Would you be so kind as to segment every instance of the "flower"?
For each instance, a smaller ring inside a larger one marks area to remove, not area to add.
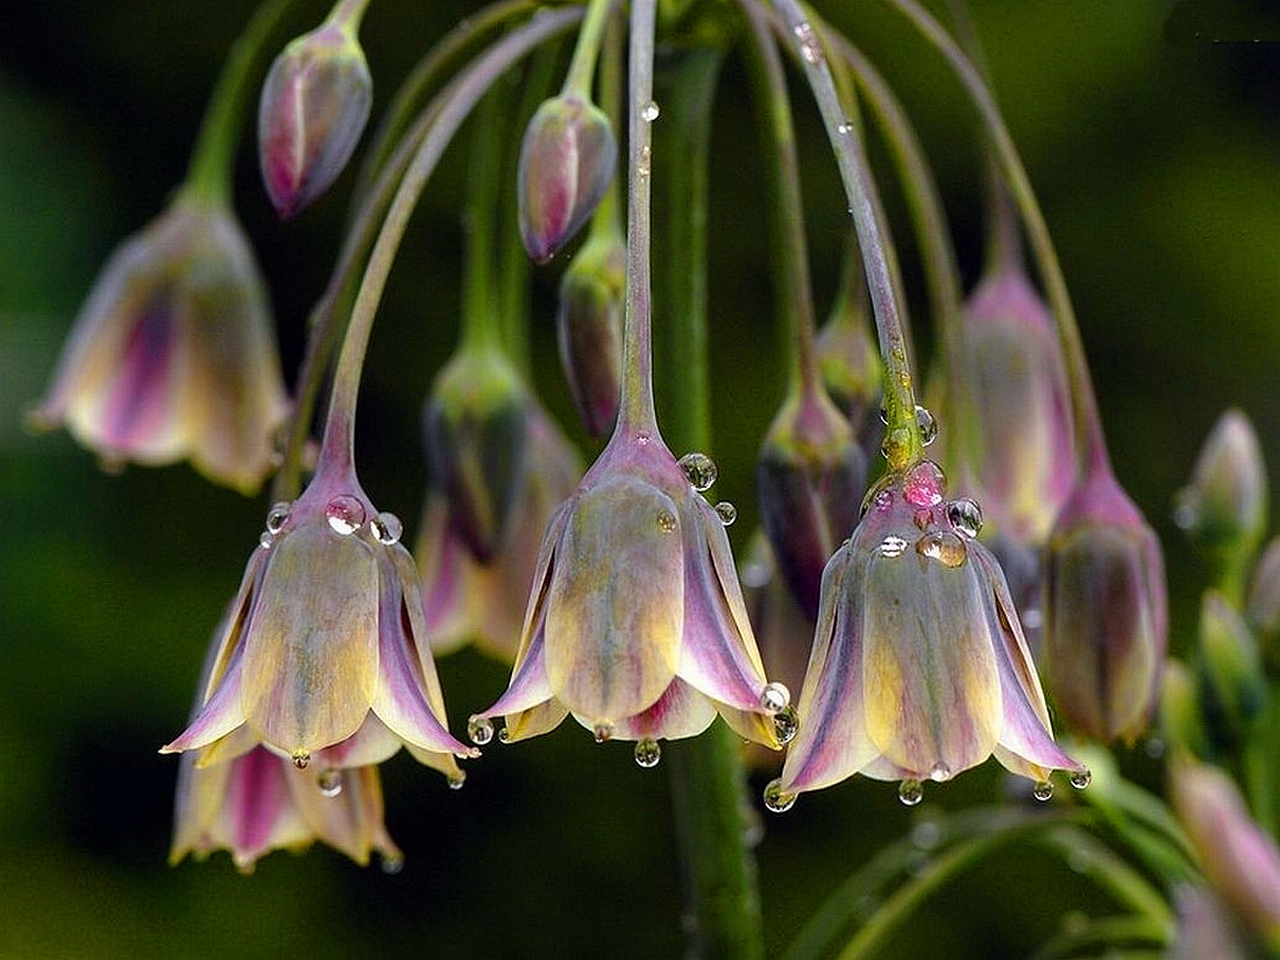
[[[427,643],[418,575],[411,556],[399,542],[401,523],[393,514],[376,512],[349,465],[337,465],[322,458],[317,474],[296,502],[274,506],[220,635],[204,688],[202,706],[188,728],[161,752],[203,749],[197,765],[205,766],[246,753],[260,742],[303,768],[314,761],[320,771],[378,763],[404,745],[421,761],[461,784],[462,775],[454,759],[478,754],[448,734],[442,697]]]
[[[528,123],[522,143],[518,169],[519,227],[527,253],[537,263],[546,263],[583,226],[603,196],[614,176],[617,157],[616,141],[606,115],[598,107],[578,96],[566,93],[543,102]]]
[[[346,167],[367,122],[372,104],[372,82],[366,59],[357,37],[357,21],[328,21],[315,30],[293,40],[272,64],[260,97],[258,127],[260,165],[266,190],[280,217],[290,219],[327,190]]]
[[[1069,728],[1107,743],[1119,739],[1131,742],[1145,730],[1155,707],[1167,645],[1167,604],[1162,557],[1158,539],[1105,465],[1090,471],[1063,507],[1047,545],[1044,569],[1044,665],[1048,687]]]
[[[555,509],[571,494],[583,472],[576,450],[541,405],[532,401],[526,421],[527,462],[519,478],[506,535],[487,564],[476,560],[451,518],[450,504],[438,488],[429,489],[415,552],[422,575],[426,633],[437,655],[469,642],[507,662],[515,660],[524,610],[536,569],[542,533]]]
[[[125,241],[106,264],[77,319],[48,393],[31,417],[36,426],[49,429],[65,425],[81,444],[98,452],[107,463],[130,461],[155,466],[190,458],[195,468],[210,478],[248,494],[256,491],[272,465],[272,436],[288,409],[272,332],[266,291],[246,237],[229,207],[179,194],[166,211],[143,231]]]
[[[623,298],[625,279],[626,249],[615,227],[599,236],[592,235],[574,257],[562,278],[557,316],[557,338],[562,366],[581,419],[592,438],[599,438],[612,428],[619,406]]]
[[[239,870],[251,873],[258,859],[276,848],[299,851],[318,839],[341,851],[360,865],[367,865],[371,851],[379,852],[385,870],[395,872],[403,858],[384,827],[381,786],[376,766],[366,766],[316,775],[296,769],[291,762],[258,745],[251,750],[224,763],[200,768],[196,753],[187,753],[181,760],[170,863],[176,865],[189,853],[202,860],[216,849],[227,849]]]
[[[493,717],[505,720],[504,740],[515,741],[548,731],[570,714],[603,741],[612,738],[638,741],[636,759],[647,767],[658,761],[658,739],[693,736],[707,727],[718,711],[735,731],[750,740],[778,748],[789,695],[783,686],[766,682],[720,515],[700,496],[715,468],[704,454],[692,454],[679,465],[655,431],[619,429],[572,495],[553,515],[543,540],[512,678],[506,693],[488,709],[470,719],[471,738],[482,744],[493,736]]]
[[[1047,708],[1003,574],[989,551],[976,540],[982,517],[973,500],[946,500],[942,470],[927,459],[885,479],[868,499],[869,508],[851,537],[834,555],[824,571],[818,625],[799,705],[802,722],[780,776],[765,791],[770,809],[785,810],[799,793],[831,785],[857,772],[876,779],[900,779],[903,802],[918,803],[922,780],[944,781],[994,755],[1009,770],[1037,781],[1037,797],[1049,795],[1048,777],[1054,769],[1071,770],[1082,784],[1086,769],[1063,752],[1053,741]]]
[[[1251,819],[1236,787],[1227,775],[1214,767],[1179,756],[1169,768],[1172,800],[1211,887],[1229,909],[1249,930],[1275,948],[1280,947],[1280,852],[1274,840]]]
[[[1177,931],[1167,956],[1169,960],[1252,960],[1254,953],[1243,940],[1236,925],[1211,893],[1197,886],[1183,885],[1173,890],[1177,914]]]

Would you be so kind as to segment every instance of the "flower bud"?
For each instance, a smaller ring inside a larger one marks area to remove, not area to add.
[[[756,476],[761,525],[769,539],[780,571],[805,615],[816,619],[823,568],[838,546],[853,530],[866,477],[866,461],[848,423],[821,388],[793,393],[789,396],[768,431],[757,459]]]
[[[255,492],[271,467],[273,434],[285,416],[287,404],[264,285],[245,234],[228,207],[206,204],[181,194],[148,228],[124,242],[105,266],[78,317],[48,395],[31,416],[36,427],[51,428],[64,424],[80,443],[98,452],[108,464],[129,461],[156,466],[187,458],[208,478],[247,493]]]
[[[865,313],[850,303],[848,298],[842,297],[818,334],[816,344],[823,383],[835,405],[845,414],[860,443],[866,439],[865,434],[876,425],[876,418],[872,412],[878,408],[882,387],[883,370],[878,351],[872,339]]]
[[[1022,271],[1004,271],[984,279],[966,303],[959,376],[960,395],[952,399],[962,420],[953,432],[964,448],[959,452],[993,527],[1016,541],[1036,548],[1043,544],[1076,479],[1076,460],[1065,372],[1050,313]]]
[[[1266,705],[1267,691],[1256,643],[1244,620],[1219,592],[1207,590],[1202,605],[1200,627],[1199,669],[1204,709],[1210,732],[1221,747],[1237,748],[1242,744],[1251,722]]]
[[[1196,680],[1191,671],[1180,662],[1171,658],[1166,662],[1163,674],[1160,701],[1161,731],[1167,745],[1172,749],[1191,756],[1204,757],[1208,752],[1208,740],[1203,720]]]
[[[1254,569],[1247,595],[1246,615],[1249,623],[1258,632],[1266,647],[1280,630],[1280,535],[1269,543]]]
[[[614,176],[617,156],[616,142],[606,114],[596,106],[574,95],[564,95],[545,101],[530,120],[523,139],[518,174],[519,222],[524,246],[535,263],[546,263],[580,229],[594,210]]]
[[[328,23],[292,41],[275,60],[266,79],[260,99],[258,123],[259,157],[266,190],[279,215],[288,220],[327,190],[344,169],[356,147],[368,119],[372,100],[372,78],[352,24]]]
[[[1212,562],[1222,568],[1242,568],[1251,558],[1267,528],[1268,484],[1259,441],[1249,419],[1238,409],[1230,409],[1222,415],[1202,447],[1189,485],[1177,494],[1174,521],[1204,548]]]
[[[1108,470],[1099,470],[1079,485],[1064,507],[1048,541],[1045,568],[1045,663],[1047,684],[1067,724],[1078,733],[1106,742],[1121,739],[1131,742],[1145,730],[1154,707],[1167,645],[1167,602],[1162,557],[1158,540]]]
[[[561,282],[556,326],[561,362],[577,408],[590,436],[596,440],[612,429],[619,406],[623,301],[625,284],[626,250],[621,238],[612,232],[607,236],[589,239],[573,259]]]
[[[1174,890],[1177,915],[1177,928],[1174,939],[1166,956],[1168,960],[1257,960],[1249,945],[1242,941],[1240,932],[1214,897],[1208,891],[1189,885]]]
[[[425,413],[425,440],[433,477],[448,499],[452,521],[476,560],[488,563],[503,541],[525,467],[528,405],[529,397],[518,372],[501,352],[481,349],[460,351],[437,376]]]

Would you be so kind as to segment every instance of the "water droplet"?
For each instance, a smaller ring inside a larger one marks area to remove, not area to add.
[[[1070,781],[1072,787],[1078,790],[1082,790],[1088,787],[1091,783],[1091,772],[1087,768],[1082,771],[1071,774]]]
[[[459,790],[464,786],[466,779],[466,772],[461,770],[456,773],[449,775],[446,781],[450,790]]]
[[[306,769],[310,762],[310,753],[303,751],[298,751],[293,753],[291,758],[294,765],[298,770]]]
[[[761,562],[748,562],[743,567],[740,573],[740,580],[743,586],[752,589],[760,589],[767,585],[771,577],[771,573],[768,564]]]
[[[898,793],[900,801],[907,806],[914,806],[920,803],[923,798],[923,788],[921,784],[918,780],[910,779],[905,779],[900,782]]]
[[[874,501],[875,506],[877,510],[882,512],[887,510],[892,506],[893,500],[893,493],[888,489],[883,489],[876,494]]]
[[[276,534],[282,529],[290,514],[292,503],[285,501],[275,503],[270,509],[265,522],[266,531],[270,534]]]
[[[325,511],[328,522],[331,528],[341,535],[350,535],[356,532],[363,524],[366,518],[366,512],[364,506],[356,497],[344,494],[333,498],[327,505]]]
[[[798,714],[794,706],[789,705],[774,715],[775,733],[780,744],[785,746],[793,740],[799,728],[799,721]]]
[[[887,425],[889,417],[887,401],[882,399],[878,410],[879,418],[882,424]],[[852,208],[848,211],[852,214]]]
[[[392,545],[400,541],[403,531],[403,527],[401,522],[395,514],[388,512],[380,512],[371,523],[371,528],[377,540],[386,545]]]
[[[765,788],[762,799],[767,809],[775,813],[782,813],[787,811],[794,805],[797,794],[783,792],[781,778],[772,780]]]
[[[642,445],[649,445],[652,441],[652,437],[647,433],[642,432],[635,435],[635,442]]]
[[[601,744],[610,741],[613,735],[613,724],[605,722],[596,725],[593,732],[594,736],[596,742]]]
[[[933,518],[933,513],[931,509],[925,508],[920,508],[915,513],[913,517],[913,521],[917,528],[923,531],[928,528]]]
[[[846,136],[854,132],[854,124],[848,120],[846,120],[837,125],[837,132]]]
[[[713,508],[721,522],[725,527],[733,524],[737,517],[737,509],[730,501],[719,501]]]
[[[938,429],[937,422],[929,410],[923,406],[917,405],[915,409],[916,419],[921,435],[921,441],[926,447],[936,440]]]
[[[483,746],[492,741],[494,733],[494,726],[491,720],[485,717],[473,716],[468,721],[467,730],[468,736],[475,745]]]
[[[260,535],[259,542],[262,549],[269,549],[272,545],[275,538],[270,532],[264,530]]]
[[[950,767],[941,761],[934,764],[930,772],[930,778],[935,782],[944,782],[952,778],[953,773]]]
[[[643,179],[649,177],[651,170],[651,149],[648,145],[641,147],[640,156],[636,166],[636,173],[639,178]]]
[[[714,461],[708,455],[698,452],[691,452],[680,458],[678,462],[690,484],[699,492],[707,490],[715,483],[718,476],[718,469]]]
[[[1145,751],[1150,758],[1154,759],[1159,759],[1164,755],[1166,746],[1163,738],[1157,735],[1152,735],[1147,740],[1145,746]]]
[[[403,870],[405,861],[403,857],[399,855],[384,855],[381,859],[380,864],[380,868],[383,873],[387,875],[397,875]]]
[[[807,62],[815,65],[821,62],[823,56],[822,47],[812,26],[809,22],[805,21],[796,25],[793,32],[797,39],[800,53]]]
[[[767,683],[764,687],[759,699],[761,709],[768,714],[773,715],[790,705],[791,695],[785,684],[776,681]]]
[[[671,533],[676,531],[678,525],[676,516],[669,511],[662,510],[657,513],[656,521],[658,528],[665,533]]]
[[[942,502],[946,483],[945,476],[937,465],[931,461],[923,460],[911,467],[903,477],[902,486],[903,495],[907,502],[918,507],[932,507]]]
[[[901,537],[893,536],[887,536],[879,545],[879,551],[881,555],[887,558],[895,558],[901,556],[905,551],[908,545],[907,541]]]
[[[505,727],[504,727],[498,731],[497,736],[498,741],[503,744],[509,743],[511,739],[510,731]]]
[[[913,845],[922,850],[928,851],[936,847],[942,839],[942,828],[935,820],[923,820],[912,828],[910,835]]]
[[[1029,607],[1021,614],[1021,622],[1024,630],[1039,630],[1043,625],[1043,614],[1039,607]]]
[[[661,759],[661,747],[656,740],[646,738],[638,741],[634,749],[634,757],[637,764],[641,767],[646,769],[655,767]]]
[[[923,556],[937,560],[947,567],[956,568],[964,564],[967,557],[967,549],[963,540],[955,534],[948,531],[934,531],[920,538],[916,543],[916,552]]]
[[[947,513],[949,521],[956,532],[962,536],[971,539],[976,538],[980,532],[983,524],[983,518],[981,509],[977,502],[969,498],[962,498],[951,501],[947,506]]]
[[[324,797],[333,798],[339,796],[343,789],[342,773],[338,770],[331,768],[322,772],[317,779],[319,789]]]
[[[1046,802],[1052,798],[1054,789],[1052,783],[1046,779],[1035,783],[1033,790],[1033,796],[1037,801]]]
[[[642,108],[641,115],[642,119],[646,122],[652,122],[659,118],[660,112],[660,107],[656,102],[651,100]]]
[[[1197,526],[1199,519],[1198,496],[1194,488],[1187,487],[1181,490],[1175,495],[1173,517],[1176,526],[1184,530],[1190,530]]]

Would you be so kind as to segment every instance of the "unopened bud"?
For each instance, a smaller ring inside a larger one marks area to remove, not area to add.
[[[1267,692],[1256,643],[1245,621],[1218,592],[1207,591],[1201,609],[1199,673],[1209,733],[1220,746],[1233,748],[1241,745],[1251,723],[1266,704]]]
[[[1271,648],[1271,642],[1280,631],[1280,536],[1276,536],[1267,546],[1253,571],[1247,595],[1246,615],[1249,623],[1258,633],[1264,644],[1264,648]]]
[[[1160,718],[1161,732],[1168,747],[1175,752],[1202,758],[1207,756],[1209,747],[1202,714],[1196,679],[1188,668],[1176,660],[1170,659],[1165,663],[1160,698]]]
[[[579,413],[591,438],[599,438],[613,426],[619,406],[623,302],[625,285],[626,249],[620,237],[612,234],[590,239],[575,256],[561,282],[557,326],[557,333],[561,362]]]
[[[868,320],[864,312],[842,297],[815,339],[823,383],[835,405],[844,412],[860,441],[865,438],[865,433],[876,426],[876,418],[872,412],[878,408],[882,387],[883,372],[879,354],[870,333]]]
[[[259,157],[266,190],[279,215],[288,220],[326,191],[343,171],[354,150],[369,117],[372,98],[372,80],[353,26],[330,22],[292,41],[273,63],[262,90],[258,117]]]
[[[524,246],[534,262],[545,263],[583,226],[604,194],[615,173],[617,145],[606,114],[590,102],[572,95],[564,95],[545,101],[531,119],[524,135],[518,171],[519,223]]]

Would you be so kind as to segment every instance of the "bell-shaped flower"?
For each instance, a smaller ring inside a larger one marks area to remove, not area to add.
[[[804,614],[813,620],[817,617],[820,584],[825,564],[842,540],[852,531],[866,480],[866,461],[849,424],[820,386],[792,389],[764,438],[756,463],[756,480],[761,524],[770,541],[776,563]]]
[[[351,469],[322,457],[317,474],[297,501],[273,506],[218,641],[198,712],[187,729],[161,752],[203,750],[197,764],[204,766],[234,758],[261,743],[303,768],[314,762],[318,771],[376,764],[404,745],[420,760],[460,784],[462,777],[454,758],[477,754],[448,734],[442,696],[426,638],[421,589],[414,561],[399,541],[402,524],[393,514],[376,512]]]
[[[626,248],[616,229],[590,237],[574,257],[561,281],[557,318],[557,336],[561,363],[579,414],[590,436],[596,440],[612,430],[619,407],[623,297],[625,280]]]
[[[614,177],[618,150],[607,115],[593,104],[575,94],[563,94],[543,102],[531,118],[523,139],[518,169],[518,208],[520,233],[529,256],[537,263],[546,263],[568,242],[587,221]]]
[[[182,192],[156,221],[121,245],[106,264],[77,319],[48,394],[32,414],[33,425],[44,428],[63,426],[111,465],[131,461],[156,467],[186,458],[205,476],[249,494],[256,490],[272,466],[272,437],[288,409],[265,289],[246,236],[229,208]]]
[[[521,376],[509,359],[498,349],[464,347],[449,361],[436,378],[424,414],[424,435],[433,481],[448,499],[451,520],[474,557],[482,563],[490,561],[505,537],[527,465],[527,424],[531,398]]]
[[[788,808],[798,793],[825,787],[857,773],[876,779],[899,780],[903,802],[919,802],[922,780],[944,781],[994,755],[1008,770],[1037,781],[1036,796],[1046,799],[1052,770],[1072,770],[1077,785],[1084,784],[1087,771],[1054,743],[1045,701],[1004,577],[992,554],[975,538],[982,522],[978,507],[971,499],[946,500],[943,472],[927,459],[885,479],[868,498],[868,509],[850,539],[834,554],[824,573],[819,621],[799,706],[801,724],[780,776],[766,790],[766,805],[777,811]]]
[[[395,872],[403,857],[387,832],[383,820],[383,801],[378,770],[373,766],[327,771],[318,777],[259,745],[224,763],[200,768],[195,752],[181,758],[170,863],[177,864],[189,853],[202,860],[217,849],[226,849],[241,872],[251,872],[258,859],[275,849],[302,850],[318,839],[363,865],[368,863],[371,852],[379,853],[384,870]]]
[[[571,714],[602,741],[612,738],[637,741],[636,760],[647,767],[658,761],[658,740],[693,736],[709,726],[717,712],[744,738],[777,748],[780,730],[791,723],[786,688],[766,682],[720,514],[698,493],[714,479],[714,464],[703,454],[691,454],[678,464],[655,431],[619,429],[570,498],[553,515],[545,535],[526,612],[519,651],[508,690],[495,704],[470,719],[471,738],[483,744],[494,735],[493,719],[505,719],[504,739],[512,741],[547,732]]]
[[[1167,604],[1162,555],[1156,536],[1105,465],[1099,465],[1081,482],[1062,510],[1046,547],[1044,591],[1044,666],[1048,688],[1069,729],[1104,742],[1134,740],[1147,728],[1157,699],[1167,646]]]
[[[552,514],[573,491],[583,472],[578,452],[543,408],[534,400],[526,420],[528,461],[520,479],[505,537],[488,563],[478,562],[452,520],[448,500],[438,488],[429,489],[416,549],[423,580],[426,632],[434,653],[445,653],[469,642],[510,664],[516,657],[525,607],[537,564],[542,534]]]
[[[368,121],[372,100],[371,74],[357,36],[358,21],[330,19],[316,29],[292,41],[272,64],[260,97],[258,121],[259,157],[265,188],[280,217],[290,219],[326,191],[344,170]]]
[[[965,466],[967,488],[982,501],[992,528],[1017,543],[1036,548],[1043,546],[1059,510],[1073,489],[1077,471],[1067,380],[1051,314],[1020,267],[1003,266],[986,277],[966,302],[956,383],[960,395],[949,398],[954,406],[952,440],[960,444],[958,462]]]
[[[1177,927],[1172,944],[1166,956],[1167,960],[1260,960],[1256,951],[1242,936],[1237,924],[1226,912],[1217,899],[1208,891],[1197,886],[1185,885],[1173,890],[1177,916]]]
[[[1214,767],[1179,756],[1169,769],[1173,803],[1211,888],[1237,919],[1272,950],[1280,949],[1280,850],[1273,839],[1251,818],[1235,785],[1226,774]]]

